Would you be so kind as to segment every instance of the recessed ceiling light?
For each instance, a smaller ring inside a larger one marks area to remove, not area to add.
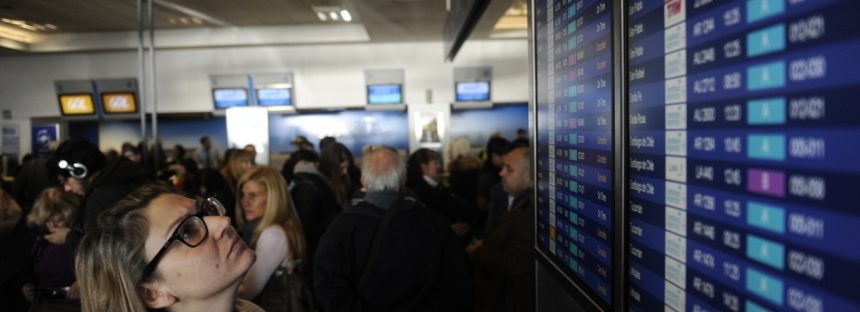
[[[339,20],[339,16],[338,16],[337,12],[332,11],[332,12],[329,13],[329,15],[331,18],[331,19],[335,21]]]
[[[57,30],[57,26],[47,23],[43,24],[22,20],[6,18],[0,18],[0,22],[8,24],[24,29],[32,31]]]
[[[327,21],[327,15],[322,12],[317,12],[317,14],[318,18],[322,21]]]
[[[349,22],[352,20],[351,14],[346,10],[341,10],[340,13],[341,16],[344,21]]]

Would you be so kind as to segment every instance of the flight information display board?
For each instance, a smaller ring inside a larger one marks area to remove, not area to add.
[[[612,1],[600,0],[540,0],[534,2],[534,27],[536,71],[537,155],[536,169],[537,187],[536,247],[543,260],[547,261],[576,289],[586,296],[598,308],[609,310],[613,301],[613,245],[612,208],[613,204],[612,183],[613,70],[612,57]]]
[[[630,171],[630,220],[629,279],[631,287],[628,296],[630,311],[860,311],[860,239],[856,238],[860,227],[860,146],[860,106],[856,103],[860,90],[860,30],[860,0],[634,0],[628,2]]]

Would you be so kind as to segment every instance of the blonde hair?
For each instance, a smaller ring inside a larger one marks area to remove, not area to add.
[[[449,146],[449,156],[451,161],[456,160],[462,158],[468,157],[471,150],[471,146],[470,142],[467,138],[463,137],[458,137],[451,142]]]
[[[276,171],[269,167],[256,167],[244,173],[237,184],[237,221],[242,222],[243,218],[241,206],[242,195],[241,190],[245,183],[253,181],[261,185],[266,193],[266,207],[259,225],[255,228],[250,241],[252,246],[256,245],[257,240],[265,229],[271,226],[280,226],[286,233],[289,248],[288,255],[293,255],[291,260],[302,259],[305,255],[305,240],[301,224],[294,206],[284,178]]]
[[[33,205],[33,210],[27,215],[27,224],[32,227],[44,226],[48,222],[55,216],[59,216],[61,220],[65,222],[67,226],[71,226],[76,221],[78,209],[80,202],[79,198],[74,194],[64,191],[58,187],[51,187],[42,191]]]
[[[143,312],[147,311],[139,295],[139,283],[143,282],[143,273],[146,263],[144,246],[149,233],[149,224],[142,212],[154,199],[164,194],[178,194],[178,191],[168,187],[150,183],[133,192],[100,215],[97,224],[89,229],[79,245],[75,263],[75,269],[81,296],[82,312],[99,311]],[[149,278],[158,278],[156,273]]]
[[[250,152],[245,150],[237,149],[230,152],[229,157],[226,165],[222,170],[223,175],[230,180],[234,181],[239,178],[242,174],[244,170],[241,165],[246,162],[254,164],[254,155]]]

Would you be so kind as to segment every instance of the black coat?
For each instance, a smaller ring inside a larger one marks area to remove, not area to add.
[[[532,251],[534,242],[534,206],[532,200],[532,190],[530,189],[517,196],[511,209],[498,217],[483,242],[483,246],[478,248],[469,256],[474,265],[475,299],[474,311],[508,311],[512,312],[533,311],[535,302],[534,256]]]
[[[317,301],[325,311],[463,311],[468,309],[469,292],[464,253],[456,241],[447,221],[437,213],[410,199],[400,198],[387,211],[366,202],[362,202],[339,215],[321,238],[315,257],[314,286]],[[375,255],[371,250],[374,245],[374,236],[378,241]]]
[[[473,210],[470,206],[468,202],[455,196],[449,189],[439,185],[434,187],[421,178],[409,182],[407,186],[412,193],[423,203],[428,207],[438,212],[452,223],[467,222],[472,223],[470,217]]]
[[[306,242],[307,259],[304,259],[302,264],[308,278],[311,279],[313,270],[313,256],[320,238],[333,220],[342,210],[338,204],[334,193],[326,183],[323,177],[317,174],[300,172],[294,174],[290,187],[290,191],[296,211],[301,222]]]
[[[118,157],[106,165],[87,185],[86,194],[82,202],[78,220],[74,229],[67,234],[66,244],[75,254],[80,240],[88,229],[96,225],[98,216],[134,190],[148,181],[147,177],[142,168],[123,157]]]

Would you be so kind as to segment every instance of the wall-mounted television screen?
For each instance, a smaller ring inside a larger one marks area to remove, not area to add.
[[[60,110],[62,115],[67,116],[80,116],[95,115],[96,113],[93,97],[92,93],[77,93],[73,94],[59,94]]]
[[[248,94],[247,89],[243,88],[217,88],[213,90],[213,96],[216,109],[225,109],[231,107],[235,107],[248,106]]]
[[[402,84],[379,84],[377,85],[367,85],[368,103],[371,104],[402,104]]]
[[[102,107],[105,114],[131,114],[139,112],[136,100],[136,96],[134,92],[128,91],[126,92],[109,92],[101,93]]]
[[[280,88],[260,88],[256,89],[256,93],[257,99],[258,104],[262,106],[287,106],[293,104],[292,97],[292,88],[278,87]]]
[[[456,101],[459,102],[482,101],[490,101],[490,81],[470,81],[468,82],[456,82],[455,86],[456,92]]]

